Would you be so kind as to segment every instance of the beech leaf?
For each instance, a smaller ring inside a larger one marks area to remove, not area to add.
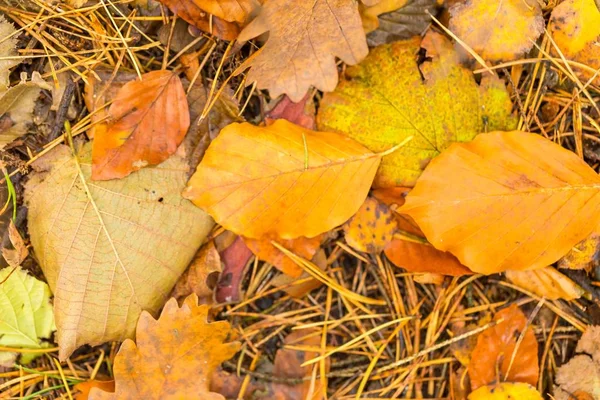
[[[368,197],[354,216],[348,221],[344,225],[345,240],[351,247],[359,251],[376,254],[380,252],[393,240],[393,236],[397,229],[397,222],[392,212],[388,206],[372,197]]]
[[[360,65],[346,69],[346,77],[333,93],[326,93],[322,100],[317,118],[318,130],[340,132],[356,140],[374,152],[383,151],[412,135],[414,139],[402,148],[384,157],[375,180],[375,187],[412,186],[429,161],[452,143],[472,140],[477,134],[486,130],[514,129],[516,121],[511,116],[511,102],[503,83],[499,79],[485,78],[480,86],[475,81],[471,72],[460,65],[452,44],[440,34],[430,31],[425,37],[421,46],[427,49],[427,56],[434,56],[433,60],[417,66],[416,55],[421,47],[419,38],[376,47]]]
[[[54,303],[61,360],[83,344],[99,344],[113,340],[122,340],[133,335],[136,322],[142,310],[154,312],[162,305],[176,282],[213,226],[213,219],[180,196],[187,176],[187,166],[184,160],[175,156],[156,167],[143,169],[123,179],[104,182],[91,182],[91,146],[86,144],[76,159],[67,146],[59,147],[36,162],[38,167],[46,171],[32,175],[26,187],[25,197],[29,208],[28,225],[34,251],[55,297]]]
[[[541,297],[551,300],[555,300],[559,299],[570,300],[580,298],[585,292],[582,288],[570,279],[552,267],[546,267],[535,270],[519,271],[506,271],[505,275],[507,279],[516,285]]]
[[[210,145],[184,193],[185,197],[210,214],[223,227],[246,237],[257,238],[270,234],[289,239],[305,236],[310,238],[327,231],[343,223],[356,212],[366,197],[381,158],[350,138],[335,133],[310,131],[284,120],[276,120],[273,124],[265,127],[257,127],[248,123],[227,125]]]
[[[483,386],[469,394],[467,400],[516,400],[514,399],[523,400],[543,400],[542,395],[537,391],[535,387],[527,383],[515,382],[504,382],[497,385]]]
[[[174,153],[186,134],[190,123],[190,118],[186,95],[179,77],[171,72],[162,69],[144,74],[141,80],[128,81],[117,93],[108,111],[111,121],[106,130],[97,130],[94,138],[92,160],[92,180],[105,180],[123,177],[148,165],[158,165]]]
[[[211,376],[219,365],[233,356],[239,348],[239,342],[224,342],[230,333],[230,324],[224,321],[211,322],[207,320],[210,307],[206,305],[198,305],[196,295],[190,295],[180,309],[173,298],[167,302],[159,318],[155,320],[149,312],[142,312],[136,328],[136,343],[129,339],[122,344],[114,361],[115,393],[105,392],[97,388],[91,388],[89,400],[132,399],[157,399],[226,400],[223,396],[209,390]]]
[[[451,252],[466,266],[478,273],[490,274],[507,270],[521,270],[543,268],[555,262],[579,242],[591,234],[600,221],[600,178],[597,173],[573,153],[538,135],[518,131],[483,134],[470,143],[453,145],[431,163],[408,196],[401,212],[410,215],[424,232],[428,240],[438,249]]]

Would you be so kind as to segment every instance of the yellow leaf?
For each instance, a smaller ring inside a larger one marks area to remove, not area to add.
[[[537,0],[468,0],[464,2],[460,2],[451,7],[449,11],[451,16],[449,26],[450,30],[455,34],[484,59],[490,61],[513,60],[518,58],[531,49],[535,41],[544,30],[545,25],[540,6]]]
[[[376,187],[413,186],[427,163],[452,143],[472,140],[477,134],[486,130],[514,129],[516,122],[511,115],[511,102],[503,83],[497,79],[485,78],[480,86],[476,83],[471,72],[460,65],[452,44],[443,36],[433,31],[426,35],[421,46],[427,49],[427,56],[434,56],[433,60],[417,66],[416,57],[420,47],[418,39],[396,42],[374,48],[364,62],[346,70],[347,78],[341,82],[334,92],[326,94],[321,102],[317,121],[319,130],[331,131],[343,133],[356,140],[374,152],[384,151],[412,135],[414,139],[404,147],[388,155],[384,156],[375,181]]]
[[[451,252],[466,266],[475,272],[488,274],[509,270],[525,270],[545,267],[555,262],[594,230],[600,221],[600,176],[573,153],[538,135],[515,131],[483,134],[470,143],[453,145],[431,163],[407,197],[406,203],[399,211],[412,216],[435,248]]]
[[[375,254],[380,252],[392,241],[393,236],[397,229],[397,223],[393,214],[387,205],[372,197],[368,197],[353,217],[349,221],[344,224],[345,240],[350,246],[359,251],[373,253]]]
[[[468,400],[543,400],[543,398],[539,392],[532,386],[526,383],[519,383],[505,382],[498,385],[484,386],[474,391],[468,396]]]
[[[366,197],[381,158],[358,143],[340,134],[310,131],[284,120],[276,120],[271,126],[257,127],[248,123],[227,125],[210,145],[183,195],[209,213],[222,226],[238,234],[251,238],[274,234],[284,239],[291,239],[303,236],[310,238],[327,231],[343,223],[356,212]]]
[[[596,265],[598,264],[600,255],[600,234],[594,232],[588,237],[577,244],[563,257],[558,262],[558,268],[577,269],[585,269],[588,271]]]
[[[552,267],[539,268],[541,269],[522,271],[506,271],[506,278],[518,286],[531,292],[539,296],[552,300],[562,299],[569,300],[580,298],[585,292],[581,287]]]

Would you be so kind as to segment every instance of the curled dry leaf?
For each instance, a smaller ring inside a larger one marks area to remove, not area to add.
[[[343,223],[355,213],[366,197],[381,158],[358,143],[340,134],[307,130],[284,120],[278,120],[268,127],[257,127],[247,123],[233,123],[226,127],[210,145],[184,193],[185,197],[214,217],[219,224],[236,233],[251,238],[260,238],[271,233],[287,240],[302,236],[314,237]]]
[[[494,321],[502,321],[480,334],[477,339],[477,343],[473,351],[470,364],[468,366],[468,371],[473,389],[502,382],[521,382],[536,386],[539,374],[538,345],[535,335],[531,327],[527,327],[527,318],[515,304],[495,314]],[[524,336],[518,347],[516,346],[520,336],[526,328]]]
[[[492,62],[514,60],[531,50],[536,39],[544,32],[545,24],[540,5],[537,0],[504,0],[499,2],[495,0],[468,0],[454,4],[449,11],[451,16],[448,28],[484,59]]]
[[[558,262],[558,268],[576,269],[584,269],[588,271],[598,265],[600,261],[600,234],[594,232],[576,245],[563,257]]]
[[[268,89],[273,98],[285,93],[295,102],[299,102],[307,92],[311,85],[323,91],[332,91],[338,83],[338,74],[335,57],[351,65],[359,62],[369,53],[358,10],[358,3],[354,0],[318,0],[308,1],[286,0],[269,0],[262,8],[258,16],[240,34],[238,40],[246,41],[269,31],[269,38],[264,46],[243,65],[250,69],[246,81],[248,85],[256,82],[259,89]]]
[[[595,171],[573,153],[538,135],[515,131],[483,134],[470,143],[453,145],[431,163],[408,196],[401,211],[413,217],[430,242],[438,249],[451,252],[465,265],[476,272],[488,274],[509,270],[521,270],[542,268],[552,264],[593,231],[600,221],[600,178]]]
[[[209,391],[210,377],[219,365],[233,356],[239,348],[239,342],[225,342],[230,332],[230,324],[224,321],[208,322],[209,305],[197,305],[197,296],[190,295],[180,309],[175,299],[168,300],[157,321],[150,313],[143,311],[137,324],[135,344],[130,338],[122,344],[114,362],[115,392],[111,394],[94,387],[90,393],[89,400],[130,399],[183,399],[208,400],[226,400],[222,395]]]
[[[419,176],[430,160],[454,142],[469,141],[482,131],[500,129],[514,129],[516,121],[511,115],[512,104],[503,83],[499,79],[485,78],[479,86],[470,71],[460,65],[452,44],[441,34],[429,31],[421,44],[434,59],[417,65],[415,55],[420,51],[419,39],[396,42],[374,48],[364,62],[346,70],[347,77],[338,86],[334,92],[325,94],[321,103],[317,118],[319,130],[340,132],[356,140],[374,152],[384,151],[407,138],[413,136],[412,142],[383,158],[375,182],[375,187],[413,186]]]
[[[515,382],[504,382],[497,385],[487,386],[481,387],[469,394],[467,400],[543,400],[542,395],[537,391],[535,387],[527,383]]]
[[[397,223],[394,215],[387,205],[372,197],[368,197],[354,216],[348,221],[343,226],[346,241],[350,246],[359,251],[371,253],[379,253],[392,241],[397,229]]]
[[[550,266],[534,270],[520,271],[513,271],[509,270],[505,272],[507,279],[518,286],[531,292],[539,296],[552,300],[562,299],[569,300],[580,298],[585,292],[582,288],[566,276],[562,274],[554,268]]]
[[[214,302],[214,295],[217,284],[222,268],[220,256],[215,246],[213,241],[210,241],[198,251],[187,270],[179,279],[176,284],[171,296],[180,299],[186,297],[192,293],[197,295],[201,304],[210,304]]]
[[[18,230],[14,224],[12,218],[9,223],[8,232],[9,239],[12,245],[13,249],[5,247],[2,248],[2,255],[4,259],[5,259],[9,266],[15,267],[20,265],[26,259],[29,254],[29,252],[24,240]]]
[[[92,180],[105,180],[123,177],[148,165],[158,165],[174,153],[186,134],[190,121],[187,99],[181,82],[178,76],[169,71],[159,70],[144,74],[141,80],[130,81],[121,88],[115,97],[108,111],[111,121],[106,130],[99,130],[95,133],[92,158]]]
[[[293,239],[279,239],[271,235],[260,239],[254,239],[244,238],[244,241],[248,247],[255,255],[259,259],[268,262],[287,275],[296,278],[302,274],[303,269],[273,245],[270,241],[275,241],[287,249],[299,256],[310,260],[320,247],[323,235],[318,235],[312,238],[300,237]]]
[[[584,69],[577,66],[571,66],[581,79],[587,80],[593,77],[600,66],[600,47],[597,40],[600,35],[600,10],[593,0],[564,0],[553,9],[550,19],[548,29],[557,47],[565,58],[578,62],[590,68]],[[551,48],[554,53],[558,53],[555,48]],[[595,84],[599,83],[600,79],[595,79]]]
[[[25,200],[29,208],[28,225],[32,244],[40,265],[55,296],[54,303],[61,360],[83,344],[98,344],[113,340],[122,340],[133,335],[135,324],[142,310],[156,311],[163,303],[179,277],[189,263],[214,224],[208,215],[181,197],[180,193],[184,186],[188,167],[182,158],[173,157],[157,167],[143,169],[124,179],[104,182],[91,182],[91,144],[86,144],[76,159],[66,145],[59,147],[38,160],[34,166],[43,171],[32,175],[26,187]]]

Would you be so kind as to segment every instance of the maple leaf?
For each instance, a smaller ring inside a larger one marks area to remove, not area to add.
[[[91,145],[87,143],[76,159],[67,146],[60,146],[33,164],[44,172],[32,175],[26,187],[25,200],[29,207],[28,226],[32,244],[39,263],[55,296],[54,305],[61,359],[65,358],[83,344],[98,344],[113,340],[122,340],[133,335],[135,324],[142,310],[156,311],[163,303],[177,280],[189,263],[214,224],[212,219],[179,195],[186,181],[188,167],[182,158],[174,156],[159,166],[143,169],[123,179],[103,182],[91,182]]]
[[[545,25],[540,4],[535,0],[505,0],[501,1],[493,0],[468,0],[463,3],[456,3],[449,10],[451,16],[448,28],[484,59],[491,61],[514,60],[531,50],[536,39],[543,33]]]
[[[469,394],[467,400],[511,400],[515,399],[526,400],[543,400],[542,396],[535,388],[535,387],[526,383],[516,382],[504,382],[497,385],[483,386]]]
[[[407,197],[406,203],[399,211],[413,217],[430,242],[438,249],[451,252],[465,265],[476,272],[487,274],[504,271],[542,268],[554,263],[593,231],[600,221],[600,178],[595,171],[573,153],[538,135],[515,131],[483,134],[470,143],[453,145],[431,163]]]
[[[338,75],[335,56],[350,65],[360,62],[368,53],[367,45],[358,10],[358,3],[353,0],[318,0],[308,1],[286,0],[268,0],[259,14],[240,34],[238,40],[245,41],[270,31],[268,42],[258,52],[245,62],[244,67],[249,68],[246,84],[257,83],[258,89],[267,89],[273,98],[285,93],[295,102],[299,102],[306,93],[311,85],[323,91],[332,91],[338,83]]]
[[[190,123],[190,117],[185,92],[178,76],[169,71],[159,70],[144,74],[140,80],[130,81],[123,86],[114,98],[108,112],[111,121],[105,130],[98,130],[94,136],[92,159],[92,180],[105,180],[123,177],[148,165],[158,165],[174,153],[186,134]]]
[[[473,351],[468,369],[472,387],[474,389],[497,382],[498,377],[501,381],[529,383],[536,386],[539,374],[538,355],[538,344],[532,328],[527,325],[527,319],[521,310],[515,305],[502,310],[495,315],[494,321],[502,321],[480,334],[477,339],[477,343]],[[525,329],[522,340],[517,348],[517,342],[520,338]]]
[[[505,271],[505,275],[507,279],[516,285],[541,297],[551,300],[555,300],[559,299],[570,300],[580,298],[585,292],[582,288],[567,277],[552,267],[546,267],[535,270],[519,271]]]
[[[421,44],[434,59],[418,66],[415,61],[419,46],[418,38],[376,47],[360,65],[346,69],[347,76],[333,93],[326,93],[322,100],[317,118],[319,130],[341,132],[358,141],[374,152],[382,151],[413,135],[413,140],[402,148],[384,157],[374,183],[376,187],[412,186],[429,161],[453,142],[468,141],[486,129],[513,129],[516,121],[510,116],[512,105],[503,83],[499,80],[490,78],[484,79],[481,86],[476,84],[471,72],[460,65],[452,44],[440,34],[429,32]]]
[[[114,361],[115,393],[109,393],[93,387],[89,395],[90,400],[133,399],[173,399],[226,400],[222,395],[209,391],[210,378],[217,367],[236,353],[240,347],[238,342],[224,342],[230,332],[230,324],[224,321],[212,322],[207,321],[209,306],[197,304],[197,296],[190,295],[180,309],[173,298],[167,302],[159,318],[155,320],[150,313],[144,311],[140,316],[136,330],[136,343],[129,339],[122,344]]]
[[[310,238],[327,231],[343,223],[356,212],[366,197],[381,156],[370,152],[358,143],[342,135],[328,132],[314,132],[295,125],[285,120],[278,120],[268,127],[257,127],[247,123],[227,125],[211,144],[184,192],[184,196],[209,213],[223,227],[246,237],[257,238],[270,234],[289,239],[305,236]]]

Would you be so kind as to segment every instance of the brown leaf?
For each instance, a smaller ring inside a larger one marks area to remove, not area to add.
[[[348,221],[343,226],[346,241],[350,246],[359,251],[376,254],[380,252],[393,240],[393,236],[397,229],[397,223],[393,213],[388,206],[372,197],[368,197],[354,216]]]
[[[92,180],[105,180],[123,177],[148,165],[157,165],[174,153],[186,134],[190,121],[187,101],[183,87],[178,76],[168,71],[160,70],[144,74],[141,80],[128,82],[120,89],[108,111],[111,121],[106,131],[100,130],[96,132],[93,144]]]
[[[588,237],[577,244],[563,257],[558,262],[558,268],[577,269],[584,269],[589,271],[600,263],[600,234],[594,232]]]
[[[268,0],[259,14],[240,34],[238,40],[245,41],[269,31],[269,38],[266,44],[245,63],[245,67],[251,68],[247,76],[247,84],[257,83],[258,89],[268,89],[273,98],[285,93],[295,102],[299,102],[306,93],[311,85],[323,91],[331,91],[337,86],[338,78],[335,56],[350,65],[358,63],[367,55],[368,49],[358,10],[358,3],[353,0],[320,0],[308,1],[286,0]]]
[[[316,123],[315,119],[316,110],[315,105],[310,95],[306,94],[298,103],[294,102],[286,95],[283,96],[272,109],[267,112],[265,116],[265,120],[269,125],[273,120],[284,119],[310,130],[316,130]]]
[[[186,299],[182,307],[178,308],[176,299],[171,299],[167,303],[157,321],[147,311],[141,314],[136,331],[136,343],[129,339],[122,344],[114,362],[115,392],[110,394],[93,387],[90,393],[90,400],[129,399],[173,399],[224,400],[224,397],[209,390],[210,378],[217,367],[223,362],[231,358],[239,348],[239,343],[225,341],[230,332],[229,323],[224,321],[207,322],[209,306],[197,304],[197,297],[193,295]]]
[[[256,257],[273,265],[282,272],[294,278],[299,277],[304,270],[278,249],[270,243],[273,240],[297,255],[310,260],[320,247],[323,235],[318,235],[313,238],[300,237],[293,239],[279,239],[273,236],[269,236],[259,239],[244,238],[244,242]]]
[[[515,131],[481,134],[470,143],[453,145],[432,161],[407,197],[406,204],[399,210],[413,217],[428,239],[439,250],[451,252],[466,266],[476,272],[488,274],[509,270],[520,270],[541,268],[552,264],[593,231],[600,221],[600,176],[573,153],[538,135]]]
[[[527,319],[523,313],[515,304],[495,314],[494,321],[504,320],[485,331],[478,336],[476,346],[472,354],[471,361],[468,367],[468,371],[473,389],[490,384],[504,382],[523,382],[536,386],[539,375],[538,345],[535,335],[531,327],[527,327],[524,338],[517,349],[516,344],[521,334],[526,327]]]
[[[343,223],[355,213],[366,197],[381,157],[341,134],[311,131],[295,125],[285,120],[278,120],[268,127],[257,127],[247,123],[240,124],[234,123],[227,126],[211,144],[184,192],[184,196],[209,213],[225,228],[246,237],[258,238],[272,233],[284,239],[293,239],[301,236],[312,237],[327,231]]]
[[[27,246],[24,241],[19,232],[14,224],[13,220],[10,220],[8,229],[9,237],[11,243],[14,249],[2,248],[2,254],[9,266],[13,267],[20,266],[27,257],[29,253]]]
[[[562,299],[569,300],[580,298],[585,292],[582,288],[566,276],[562,274],[551,266],[534,270],[520,271],[513,271],[509,270],[505,272],[507,279],[516,285],[537,295],[552,300]]]
[[[176,284],[171,296],[180,299],[193,293],[197,295],[201,304],[209,304],[213,303],[214,293],[222,268],[219,254],[215,247],[214,243],[210,241],[199,250],[186,271],[179,279]]]
[[[223,270],[220,278],[217,284],[216,298],[217,302],[226,303],[237,302],[241,300],[241,285],[248,262],[252,256],[252,253],[245,244],[241,237],[236,237],[236,239],[220,253],[221,259],[223,263]]]

